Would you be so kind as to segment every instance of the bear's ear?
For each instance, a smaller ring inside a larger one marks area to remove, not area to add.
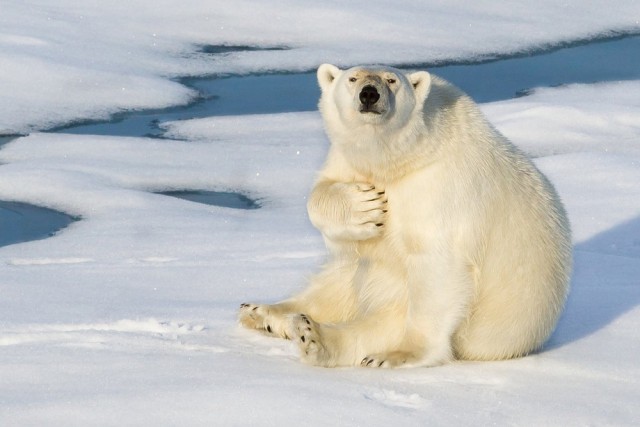
[[[407,75],[408,80],[409,80],[413,87],[415,95],[417,100],[423,101],[427,96],[430,90],[431,82],[431,76],[428,72],[424,71],[419,71]]]
[[[317,78],[322,91],[324,91],[329,88],[336,78],[338,78],[342,72],[339,68],[333,65],[329,64],[322,64],[317,71]]]

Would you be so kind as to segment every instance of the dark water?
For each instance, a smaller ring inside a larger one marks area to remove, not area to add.
[[[1,150],[2,146],[8,143],[17,138],[19,137],[17,136],[0,136],[0,148]]]
[[[425,69],[446,79],[457,85],[479,102],[486,102],[508,99],[526,94],[531,88],[578,83],[588,83],[621,80],[640,79],[640,36],[634,35],[623,37],[600,40],[512,57],[495,58],[484,62],[468,62],[453,64],[420,64],[401,67],[408,70]],[[316,110],[319,93],[314,70],[306,73],[285,73],[277,74],[181,79],[182,83],[197,90],[201,95],[200,100],[188,106],[154,111],[134,112],[116,116],[110,121],[69,126],[57,130],[66,133],[132,136],[162,136],[162,130],[157,127],[158,122],[221,115],[230,115],[308,111]],[[202,49],[214,55],[243,49],[241,47],[211,46]]]
[[[57,211],[49,209],[18,202],[8,202],[0,201],[0,246],[6,246],[16,243],[41,239],[49,237],[78,219]]]
[[[69,215],[49,209],[18,202],[12,202],[0,201],[0,247],[22,242],[43,239],[51,236],[78,219]],[[0,149],[6,144],[17,138],[17,136],[4,136],[0,138]]]

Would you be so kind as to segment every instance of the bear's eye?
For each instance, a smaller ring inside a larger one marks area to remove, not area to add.
[[[392,78],[388,78],[387,81],[388,84],[392,84],[396,83],[396,79]]]
[[[351,81],[352,83],[357,81],[357,78],[355,77],[350,77],[349,79],[350,83]]]

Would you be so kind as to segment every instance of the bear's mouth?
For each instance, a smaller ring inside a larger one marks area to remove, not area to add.
[[[382,113],[382,111],[377,110],[377,109],[365,106],[362,106],[359,110],[360,113],[363,114],[368,114],[381,115]]]

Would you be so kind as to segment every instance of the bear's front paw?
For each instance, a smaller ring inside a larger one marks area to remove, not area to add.
[[[378,237],[383,233],[386,218],[387,208],[387,200],[385,191],[377,188],[373,185],[366,183],[349,183],[344,185],[343,190],[347,203],[347,211],[345,215],[345,223],[343,227],[337,227],[327,230],[327,234],[332,237],[344,240],[366,240]]]
[[[320,326],[308,316],[304,314],[291,315],[287,332],[291,339],[299,345],[301,356],[301,360],[306,363],[319,366],[333,366],[328,352],[322,340],[320,332]]]
[[[378,237],[383,233],[387,210],[387,200],[385,191],[368,184],[357,183],[352,185],[351,194],[352,207],[349,227],[353,240],[366,240]]]

